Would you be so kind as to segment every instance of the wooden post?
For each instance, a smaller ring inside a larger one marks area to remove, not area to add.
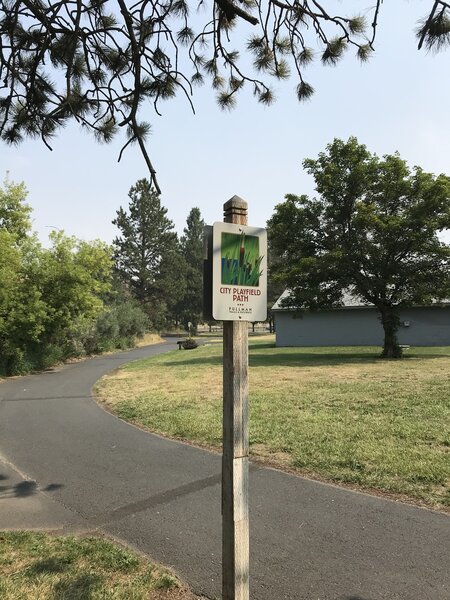
[[[223,326],[223,448],[222,473],[222,600],[249,600],[249,529],[248,506],[248,455],[249,451],[248,434],[248,323],[244,321],[224,321]],[[239,197],[235,196],[224,204],[224,222],[247,225],[247,203]]]

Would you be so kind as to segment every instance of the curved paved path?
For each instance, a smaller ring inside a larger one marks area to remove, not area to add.
[[[66,366],[58,371],[9,380],[0,386],[0,526],[61,528],[68,531],[100,529],[142,550],[162,563],[173,567],[197,592],[213,597],[220,597],[220,456],[146,433],[125,423],[104,411],[91,399],[90,392],[93,385],[102,374],[134,359],[174,349],[175,342],[97,358]],[[252,466],[250,481],[251,505],[251,600],[449,600],[450,580],[448,567],[450,519],[445,515],[311,481],[272,470]]]

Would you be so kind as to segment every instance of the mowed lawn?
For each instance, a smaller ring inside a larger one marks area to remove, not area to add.
[[[101,600],[107,598],[113,600],[194,600],[195,596],[169,572],[131,551],[105,538],[95,537],[56,536],[37,532],[0,532],[0,598],[7,600],[49,600],[53,599],[82,600]]]
[[[378,358],[378,347],[274,348],[273,338],[250,339],[250,450],[253,457],[275,466],[333,482],[349,484],[368,490],[380,490],[435,507],[450,507],[450,348],[415,348],[405,351],[405,359],[386,361]],[[222,393],[222,344],[216,343],[188,351],[174,351],[157,357],[134,362],[103,378],[96,388],[99,398],[120,417],[164,435],[219,449],[221,445]]]

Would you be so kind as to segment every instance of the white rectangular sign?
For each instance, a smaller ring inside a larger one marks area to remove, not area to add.
[[[215,320],[240,320],[253,322],[264,321],[267,317],[267,233],[265,229],[242,225],[217,222],[213,224],[213,286],[212,313]]]

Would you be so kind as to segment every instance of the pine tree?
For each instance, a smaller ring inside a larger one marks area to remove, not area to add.
[[[129,191],[130,204],[127,211],[120,207],[113,222],[118,227],[120,234],[113,242],[117,271],[146,312],[151,320],[154,327],[160,328],[164,325],[169,310],[184,291],[183,262],[180,255],[178,239],[172,222],[167,216],[167,209],[162,206],[158,194],[152,189],[148,180],[140,179]]]
[[[1,5],[0,34],[2,42],[0,57],[0,78],[2,82],[0,101],[0,137],[8,143],[17,143],[27,137],[40,137],[49,148],[53,135],[69,121],[77,120],[100,141],[109,142],[122,127],[129,137],[122,150],[132,143],[138,143],[149,169],[150,181],[159,190],[154,170],[145,145],[150,125],[139,118],[141,108],[150,104],[158,114],[160,101],[172,98],[181,91],[190,100],[193,86],[211,80],[220,106],[226,109],[233,107],[241,90],[249,86],[260,103],[269,104],[275,99],[269,81],[287,79],[292,71],[296,77],[296,95],[300,101],[310,100],[315,90],[305,78],[306,67],[318,57],[324,65],[335,65],[349,51],[353,50],[360,61],[367,61],[375,48],[375,39],[383,2],[362,3],[360,15],[336,14],[334,1],[286,0],[215,0],[203,13],[208,17],[191,16],[188,0],[137,0],[130,5],[120,0],[93,0],[89,2],[20,0],[2,0]],[[439,50],[450,43],[450,4],[442,0],[429,0],[429,8],[417,32],[420,47]],[[244,21],[254,34],[242,41],[242,28],[234,26]]]
[[[183,324],[186,330],[189,322],[191,322],[195,331],[202,316],[203,290],[203,235],[204,223],[199,208],[195,207],[191,209],[187,219],[187,224],[184,230],[184,234],[181,239],[181,252],[186,264],[185,279],[185,292],[183,296],[176,306],[176,310],[178,318]]]

